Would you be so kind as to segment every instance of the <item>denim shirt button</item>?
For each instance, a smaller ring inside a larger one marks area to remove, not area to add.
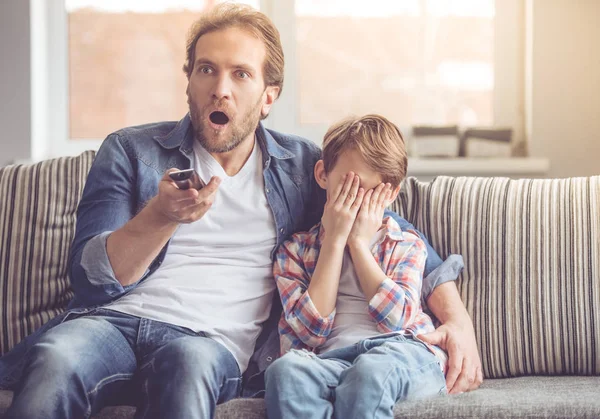
[[[282,233],[284,233],[284,229],[282,227],[280,230],[280,233],[284,234]]]
[[[265,190],[267,194],[271,191],[267,188],[265,189],[267,190]]]
[[[267,362],[270,362],[274,359],[270,356],[268,356],[266,359]]]

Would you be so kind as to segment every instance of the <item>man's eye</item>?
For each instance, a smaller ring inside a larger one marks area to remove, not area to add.
[[[244,71],[238,71],[238,77],[244,79],[250,77],[248,73]]]
[[[212,73],[212,69],[209,67],[200,67],[198,71],[204,74],[210,74]]]

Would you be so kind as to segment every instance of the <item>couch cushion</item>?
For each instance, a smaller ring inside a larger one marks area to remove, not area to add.
[[[511,180],[504,178],[461,178],[439,177],[430,183],[422,183],[413,178],[408,178],[394,207],[430,239],[433,246],[444,257],[451,253],[461,254],[465,260],[465,268],[458,281],[460,293],[473,320],[486,377],[504,377],[528,374],[600,374],[600,177],[544,180]]]
[[[89,150],[77,157],[63,157],[29,165],[8,166],[0,169],[0,300],[2,304],[0,311],[0,355],[6,352],[23,338],[64,309],[71,297],[67,275],[68,252],[74,232],[77,203],[81,195],[86,177],[95,153]]]
[[[394,410],[394,418],[419,418],[423,419],[452,418],[513,418],[517,417],[536,418],[600,418],[600,399],[597,394],[600,383],[600,377],[531,377],[485,380],[479,390],[455,396],[442,396],[424,400],[397,403]],[[266,419],[266,411],[263,399],[235,399],[217,407],[215,419]],[[134,408],[127,407],[107,407],[92,419],[126,419],[133,418]],[[10,392],[0,391],[0,419],[8,406],[12,396]]]

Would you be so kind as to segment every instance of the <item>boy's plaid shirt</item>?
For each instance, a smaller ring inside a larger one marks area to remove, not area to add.
[[[387,277],[382,283],[374,297],[368,303],[368,311],[380,332],[384,334],[398,332],[415,336],[436,330],[431,319],[421,308],[421,290],[424,266],[427,256],[426,246],[416,233],[402,232],[396,221],[389,216],[383,220],[382,228],[386,230],[384,236],[372,246],[371,250],[375,259]],[[328,317],[323,317],[316,308],[307,290],[318,259],[323,235],[320,222],[307,232],[296,233],[279,248],[274,266],[274,275],[283,306],[283,310],[279,325],[281,352],[285,353],[291,349],[307,349],[315,352],[327,339],[334,325],[335,309]],[[444,369],[447,356],[441,348],[426,344],[429,348],[440,360]]]

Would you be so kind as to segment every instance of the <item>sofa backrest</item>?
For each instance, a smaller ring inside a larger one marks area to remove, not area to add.
[[[439,177],[430,183],[422,183],[413,178],[408,178],[393,208],[423,232],[443,257],[452,253],[461,254],[465,260],[465,269],[456,284],[473,320],[486,378],[535,374],[600,374],[600,177],[546,180],[511,180],[503,178],[461,178]],[[5,352],[52,317],[64,310],[71,296],[67,274],[68,252],[75,229],[76,207],[95,153],[88,151],[76,157],[63,157],[31,165],[0,168],[0,354]]]
[[[465,268],[456,283],[474,324],[485,376],[493,378],[535,374],[561,374],[600,375],[600,177],[545,180],[511,180],[504,178],[462,178],[440,177],[429,183],[422,183],[413,178],[407,179],[393,208],[410,221],[428,237],[433,247],[444,257],[452,253],[464,256]]]
[[[44,161],[36,164],[11,166],[0,168],[0,355],[6,352],[22,339],[51,318],[64,310],[72,295],[67,275],[67,265],[69,249],[75,229],[76,210],[94,155],[92,150],[75,157],[65,157]]]

